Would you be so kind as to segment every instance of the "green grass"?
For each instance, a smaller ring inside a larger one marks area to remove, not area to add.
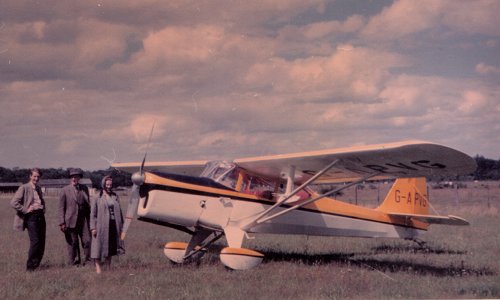
[[[259,267],[246,271],[230,271],[223,267],[218,258],[218,252],[225,244],[222,238],[203,258],[200,264],[172,265],[163,254],[163,245],[169,241],[188,241],[188,235],[173,230],[137,221],[133,223],[126,242],[127,254],[113,261],[111,271],[97,275],[93,266],[77,268],[66,265],[66,253],[63,235],[58,229],[56,215],[57,201],[55,197],[47,197],[47,240],[46,253],[39,271],[28,273],[24,271],[28,247],[27,233],[13,232],[12,227],[13,211],[8,204],[11,196],[5,195],[0,197],[3,204],[0,214],[1,229],[0,258],[1,279],[0,299],[109,299],[239,299],[369,299],[446,298],[500,298],[500,219],[496,210],[499,203],[498,182],[495,189],[489,189],[489,209],[480,190],[472,187],[458,191],[462,194],[481,198],[481,202],[463,202],[456,205],[456,190],[439,190],[440,198],[432,203],[442,211],[464,217],[473,225],[465,227],[433,226],[424,239],[428,243],[423,248],[413,241],[382,239],[329,238],[321,237],[259,235],[245,245],[265,254],[266,258]],[[121,197],[125,208],[126,197]]]

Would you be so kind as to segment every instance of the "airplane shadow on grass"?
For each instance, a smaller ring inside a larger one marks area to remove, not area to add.
[[[464,255],[468,253],[466,251],[462,251],[452,250],[441,248],[435,247],[431,247],[426,244],[419,244],[418,246],[414,245],[405,246],[399,245],[398,246],[394,245],[382,245],[372,248],[372,251],[376,254],[381,254],[385,253],[389,254],[402,253],[413,253],[434,254],[457,255]]]
[[[416,253],[453,254],[465,254],[465,252],[443,250],[439,249],[430,249],[426,248],[421,250],[411,248],[409,249],[399,249],[396,247],[381,246],[383,247],[374,247],[373,252],[363,253],[337,253],[313,255],[293,253],[273,252],[264,252],[265,256],[264,263],[273,262],[296,262],[308,265],[328,265],[333,264],[338,266],[366,268],[382,272],[393,273],[402,272],[421,275],[428,275],[442,277],[473,276],[487,276],[496,275],[494,271],[484,267],[476,268],[464,265],[462,261],[446,266],[438,266],[431,263],[424,263],[412,261],[411,257],[406,259],[401,257],[392,259],[387,257],[378,258],[376,254],[405,253],[412,255]]]
[[[383,246],[374,247],[368,252],[316,254],[291,253],[276,251],[269,251],[257,250],[265,255],[263,264],[274,262],[283,262],[296,263],[313,266],[330,265],[334,265],[347,268],[356,267],[374,270],[386,273],[396,273],[401,272],[425,276],[426,275],[442,277],[490,276],[497,274],[489,268],[475,268],[465,265],[457,259],[457,263],[446,266],[438,266],[431,263],[423,263],[412,261],[411,257],[406,259],[401,257],[392,259],[386,256],[381,258],[376,255],[391,254],[400,254],[405,253],[409,256],[426,254],[453,255],[466,254],[466,251],[458,251],[435,248],[415,246],[393,246],[381,245]],[[207,255],[202,259],[204,263],[213,264],[219,264],[219,254],[223,247],[222,245],[213,245],[209,250]]]

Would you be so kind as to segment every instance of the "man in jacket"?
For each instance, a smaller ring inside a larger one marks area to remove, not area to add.
[[[22,185],[19,188],[11,201],[11,206],[17,211],[14,220],[14,229],[22,231],[27,229],[30,241],[30,245],[26,267],[26,271],[32,271],[39,267],[44,254],[46,236],[45,205],[41,188],[37,185],[42,174],[38,168],[33,168],[30,172],[30,182]]]
[[[82,169],[69,169],[70,184],[64,187],[61,192],[60,196],[58,213],[59,215],[59,225],[62,232],[64,233],[68,251],[69,263],[77,266],[81,264],[85,265],[86,262],[90,260],[90,251],[91,237],[89,228],[90,210],[90,205],[89,192],[87,187],[78,183],[83,176]],[[84,257],[82,262],[80,252],[80,240],[82,245]]]

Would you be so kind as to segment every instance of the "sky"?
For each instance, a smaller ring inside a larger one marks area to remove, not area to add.
[[[475,155],[500,160],[500,0],[391,1],[309,0],[203,1],[168,0],[118,1],[0,0],[0,166],[10,168],[58,168],[79,167],[85,170],[105,169],[113,162],[141,161],[147,150],[147,161],[173,161],[235,158],[328,149],[417,139],[445,145]]]

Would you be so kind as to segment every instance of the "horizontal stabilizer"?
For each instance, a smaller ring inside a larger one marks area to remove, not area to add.
[[[407,219],[414,220],[430,224],[453,225],[460,226],[469,225],[468,221],[462,218],[456,216],[450,215],[447,216],[431,215],[409,214],[389,213],[389,216],[394,217],[406,218]]]

